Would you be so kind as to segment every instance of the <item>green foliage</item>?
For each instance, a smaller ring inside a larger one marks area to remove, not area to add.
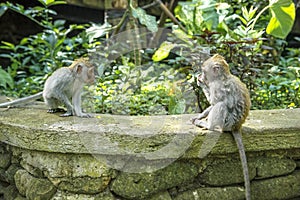
[[[0,67],[0,88],[3,87],[5,89],[7,89],[7,85],[8,86],[11,88],[13,88],[14,84],[13,80],[10,75],[10,74],[5,71]]]
[[[152,63],[141,68],[136,67],[135,65],[128,60],[126,55],[123,55],[121,63],[115,65],[111,68],[107,69],[102,79],[95,88],[91,88],[91,92],[95,95],[95,105],[96,112],[116,114],[143,115],[172,114],[179,114],[185,112],[185,103],[182,96],[182,92],[178,88],[178,84],[184,75],[171,67],[167,65],[156,63]],[[141,88],[137,87],[137,82],[141,82]],[[139,76],[140,71],[144,72],[142,76]]]
[[[230,8],[235,4],[222,3],[215,0],[193,0],[189,2],[179,2],[179,4],[174,10],[176,15],[186,26],[189,32],[188,33],[192,35],[201,32],[210,31],[217,31],[223,33],[227,33],[231,31],[227,24],[236,18],[240,18],[244,25],[250,28],[243,30],[246,32],[254,30],[256,23],[264,12],[269,9],[271,13],[271,17],[268,25],[265,31],[269,34],[282,39],[286,37],[291,30],[295,19],[295,6],[292,0],[269,0],[269,4],[262,8],[262,9],[257,15],[256,12],[259,8],[258,6],[254,8],[252,5],[248,12],[246,7],[241,7],[242,13],[244,18],[242,18],[235,13],[228,15],[231,11]]]
[[[39,0],[43,6],[26,9],[22,6],[8,2],[0,4],[0,18],[6,10],[10,9],[23,15],[36,22],[44,28],[42,32],[22,39],[20,43],[16,45],[3,41],[0,47],[8,52],[0,56],[10,59],[11,64],[5,71],[0,68],[0,88],[8,89],[1,91],[4,95],[23,96],[41,91],[45,80],[49,74],[58,68],[70,64],[70,61],[87,54],[87,51],[92,49],[96,51],[94,59],[98,66],[98,71],[101,78],[95,86],[89,88],[89,94],[92,99],[84,102],[93,111],[102,113],[140,115],[191,113],[199,110],[203,110],[208,104],[201,90],[196,85],[195,77],[199,72],[201,64],[209,54],[219,53],[224,55],[230,66],[232,73],[244,81],[250,90],[251,94],[253,109],[263,109],[296,107],[300,106],[299,86],[300,82],[299,50],[290,49],[287,57],[280,57],[284,41],[277,38],[285,38],[290,30],[294,17],[294,4],[289,0],[282,0],[265,2],[238,0],[227,2],[212,0],[195,0],[179,2],[175,10],[175,15],[187,29],[186,33],[174,24],[172,32],[158,49],[146,49],[141,37],[150,38],[154,37],[135,30],[129,33],[129,39],[124,33],[120,41],[111,39],[112,43],[107,45],[100,40],[103,36],[112,31],[117,34],[129,14],[137,21],[144,26],[154,34],[158,28],[156,19],[141,8],[130,5],[118,25],[112,27],[110,24],[72,25],[66,28],[64,20],[53,21],[51,16],[57,14],[48,7],[65,1]],[[80,34],[71,36],[74,30]],[[195,101],[200,108],[197,110]]]
[[[268,70],[268,74],[262,78],[258,80],[259,85],[254,96],[253,107],[255,109],[278,108],[289,108],[300,107],[300,53],[300,49],[289,49],[289,55],[285,58],[281,57],[279,64],[274,66]]]
[[[218,26],[223,20],[225,16],[228,12],[225,10],[230,6],[226,3],[221,3],[217,5],[216,0],[210,0],[204,1],[194,0],[190,2],[179,2],[179,4],[174,10],[176,17],[180,19],[186,26],[189,32],[188,33],[192,35],[207,30],[209,31],[216,30]]]
[[[89,46],[88,39],[84,30],[87,25],[71,25],[67,28],[65,28],[65,20],[57,20],[52,22],[48,14],[53,12],[47,8],[39,7],[30,8],[26,10],[21,6],[10,4],[12,3],[7,3],[7,5],[10,9],[17,10],[32,19],[35,14],[41,18],[41,23],[46,27],[43,32],[22,39],[20,43],[16,45],[2,40],[0,48],[5,50],[9,53],[1,54],[0,56],[9,59],[11,63],[7,70],[7,71],[13,79],[15,83],[14,86],[13,91],[3,91],[4,94],[14,96],[24,96],[38,92],[42,90],[44,82],[48,75],[58,68],[65,65],[69,65],[72,60],[86,54],[86,50]],[[67,36],[74,30],[78,31],[82,31],[81,33],[72,37]],[[55,3],[50,1],[44,1],[47,5]]]

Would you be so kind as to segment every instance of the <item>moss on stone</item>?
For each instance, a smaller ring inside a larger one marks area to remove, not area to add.
[[[194,199],[201,200],[225,200],[230,199],[234,200],[239,199],[244,199],[245,195],[245,192],[243,188],[239,187],[209,187],[207,188],[200,188],[193,190],[186,191],[181,193],[174,198],[174,200],[190,200]]]
[[[56,189],[54,186],[49,180],[45,179],[36,178],[32,176],[25,170],[19,169],[15,174],[15,180],[16,186],[21,195],[25,196],[27,199],[32,200],[47,200],[51,199],[54,194],[56,193]]]
[[[266,200],[283,199],[290,199],[298,197],[300,197],[300,172],[299,170],[287,176],[285,176],[269,179],[257,181],[255,181],[251,184],[252,194],[252,199],[262,199]]]
[[[264,157],[260,157],[255,159],[255,164],[257,172],[256,173],[256,179],[262,179],[279,176],[285,175],[290,173],[294,171],[296,167],[296,165],[295,161],[291,159],[277,158]]]
[[[166,189],[180,185],[188,182],[196,177],[198,169],[194,164],[190,163],[179,162],[175,162],[167,167],[159,170],[153,173],[141,173],[137,174],[123,173],[119,174],[113,182],[111,186],[111,190],[118,195],[130,199],[143,199],[152,195],[160,191],[166,190]]]

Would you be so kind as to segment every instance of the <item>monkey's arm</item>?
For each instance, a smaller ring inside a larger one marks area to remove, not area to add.
[[[209,90],[207,86],[203,86],[205,87],[202,87],[202,89],[205,95],[206,99],[210,102],[211,102],[210,99],[210,95]]]
[[[32,101],[36,100],[42,97],[43,93],[44,92],[39,92],[39,93],[26,97],[15,100],[9,102],[1,103],[0,105],[0,109],[1,107],[4,108],[2,107],[14,106],[24,104],[29,102]]]

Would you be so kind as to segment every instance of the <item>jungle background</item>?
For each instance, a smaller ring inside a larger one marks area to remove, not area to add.
[[[75,4],[71,1],[37,0],[35,1],[10,1],[0,3],[0,30],[1,36],[0,53],[0,95],[17,98],[30,95],[42,91],[44,82],[51,73],[60,67],[68,66],[75,58],[90,56],[98,71],[97,83],[93,86],[86,88],[84,106],[94,112],[101,113],[133,115],[178,114],[200,112],[209,105],[201,90],[196,84],[196,76],[200,71],[201,63],[211,55],[218,53],[224,56],[229,64],[232,73],[240,78],[250,90],[252,109],[300,108],[300,40],[299,1],[285,0],[254,1],[238,0],[226,1],[222,0],[160,1],[114,0],[96,1],[92,4]]]

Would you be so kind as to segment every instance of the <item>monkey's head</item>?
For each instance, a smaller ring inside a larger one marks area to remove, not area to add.
[[[88,84],[93,84],[95,81],[95,69],[94,65],[91,64],[88,60],[81,58],[82,59],[75,60],[70,67],[71,70],[75,73],[77,78],[82,82]]]
[[[203,63],[202,67],[202,73],[198,75],[197,79],[198,85],[204,84],[207,85],[212,82],[218,80],[222,80],[230,75],[230,72],[229,67],[225,59],[221,56],[217,54],[215,54],[215,55],[211,57]]]

